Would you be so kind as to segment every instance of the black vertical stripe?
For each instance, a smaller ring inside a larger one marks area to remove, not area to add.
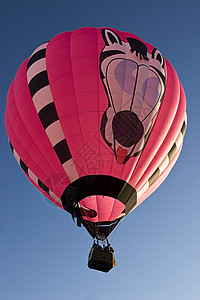
[[[21,158],[20,160],[20,165],[21,167],[28,176],[28,167],[22,160]]]
[[[59,119],[54,102],[51,102],[40,110],[38,114],[44,128],[45,129],[50,125]]]
[[[184,137],[186,129],[186,122],[184,120],[181,130],[181,132],[183,136]]]
[[[65,139],[61,141],[54,146],[54,149],[61,163],[62,164],[63,164],[67,161],[72,158],[68,145]]]
[[[48,74],[47,76],[47,71],[45,71],[47,70],[43,71],[37,74],[37,75],[33,77],[29,83],[29,88],[31,95],[32,98],[35,94],[37,92],[44,87],[48,85],[49,85]]]
[[[149,186],[151,186],[155,180],[159,177],[160,173],[160,171],[158,167],[156,170],[152,175],[149,180]]]
[[[14,149],[10,141],[9,140],[10,147],[13,153]]]
[[[49,188],[43,183],[38,179],[38,183],[39,187],[47,193],[49,194]]]
[[[175,155],[177,151],[177,147],[175,143],[174,144],[171,149],[169,153],[168,154],[169,160],[169,164],[171,162]]]
[[[45,58],[46,52],[46,48],[42,49],[38,51],[30,57],[30,58],[27,64],[27,71],[30,67],[30,66],[38,60],[44,58]]]

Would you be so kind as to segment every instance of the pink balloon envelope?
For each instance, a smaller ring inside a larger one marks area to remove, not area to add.
[[[93,238],[106,239],[121,219],[133,210],[152,193],[154,192],[167,176],[180,154],[186,127],[186,105],[185,94],[174,69],[156,48],[132,34],[109,28],[81,28],[71,32],[61,33],[48,42],[38,47],[19,69],[8,93],[5,120],[8,135],[14,156],[28,178],[48,199],[77,218],[79,224],[83,224]]]

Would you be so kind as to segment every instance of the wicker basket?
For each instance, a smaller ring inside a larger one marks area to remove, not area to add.
[[[115,260],[113,253],[104,251],[103,249],[97,247],[93,247],[89,255],[88,263],[88,267],[91,269],[100,270],[98,271],[108,272],[116,265]]]

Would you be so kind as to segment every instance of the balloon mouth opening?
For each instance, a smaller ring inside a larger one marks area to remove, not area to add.
[[[64,210],[68,211],[70,214],[74,214],[74,210],[79,202],[84,206],[83,209],[86,216],[87,215],[94,216],[95,212],[92,210],[95,210],[95,206],[91,205],[88,206],[88,202],[82,201],[89,196],[91,202],[93,197],[100,197],[102,202],[107,197],[119,200],[125,207],[125,214],[128,214],[131,209],[136,205],[137,201],[137,194],[135,189],[127,182],[122,179],[113,176],[105,175],[86,175],[88,176],[83,176],[72,182],[66,187],[62,194],[61,199]],[[123,162],[125,156],[121,158]],[[96,221],[94,217],[91,219]],[[89,208],[84,210],[84,207]],[[120,206],[120,213],[122,211]],[[95,195],[101,195],[99,196],[93,196]],[[99,217],[97,221],[100,221]],[[102,216],[101,220],[104,218]]]

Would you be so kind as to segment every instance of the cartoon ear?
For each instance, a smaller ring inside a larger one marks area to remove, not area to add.
[[[116,43],[122,45],[122,41],[118,34],[110,29],[104,28],[106,29],[102,29],[102,36],[106,45],[108,46],[113,44]]]

